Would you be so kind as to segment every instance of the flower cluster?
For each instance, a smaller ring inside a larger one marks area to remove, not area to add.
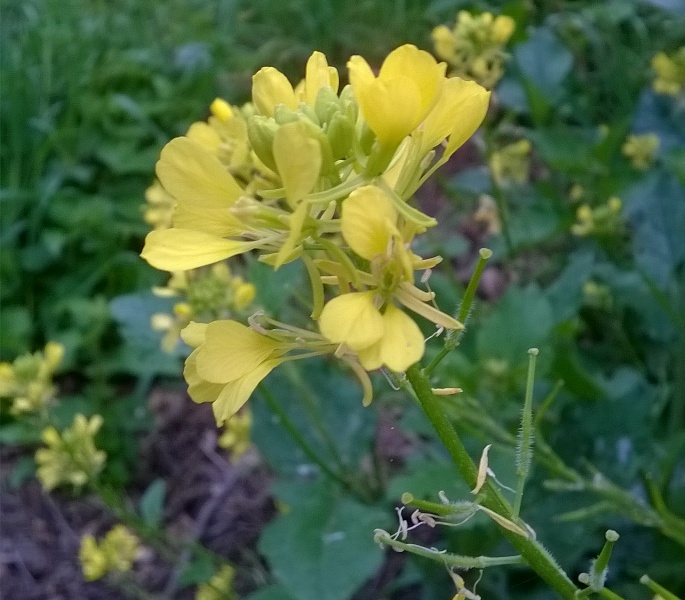
[[[36,413],[44,413],[47,407],[54,397],[56,390],[52,383],[52,378],[63,357],[64,347],[60,344],[48,341],[43,352],[22,355],[16,358],[11,364],[4,362],[0,363],[0,398],[8,398],[12,400],[11,412],[15,414]]]
[[[675,96],[681,93],[685,88],[685,45],[669,55],[662,52],[658,53],[652,58],[651,65],[656,74],[655,78],[652,85],[655,92],[667,95]]]
[[[46,490],[51,490],[62,484],[70,484],[79,489],[97,476],[104,466],[106,459],[106,453],[96,448],[94,441],[94,437],[99,430],[103,423],[102,416],[96,415],[88,419],[83,414],[78,414],[70,427],[64,430],[61,434],[52,426],[47,427],[42,434],[42,440],[47,447],[38,449],[35,454],[35,458],[37,465],[37,476]]]
[[[181,330],[192,321],[208,321],[243,314],[253,301],[256,294],[255,286],[245,281],[240,275],[233,275],[227,263],[217,263],[210,267],[172,273],[166,287],[153,289],[155,294],[162,297],[179,297],[180,301],[173,306],[173,314],[157,313],[152,316],[151,324],[153,329],[165,333],[162,342],[162,348],[170,353],[175,347],[179,339]]]
[[[235,600],[237,597],[233,589],[233,583],[235,576],[235,569],[229,565],[225,565],[206,583],[199,585],[195,595],[195,600]]]
[[[642,135],[629,135],[622,147],[622,153],[630,160],[633,167],[638,170],[647,170],[653,165],[660,145],[659,137],[651,133]]]
[[[231,457],[233,462],[238,461],[241,456],[248,450],[251,444],[252,414],[248,408],[245,408],[227,421],[225,428],[218,440],[218,445],[227,450],[231,451]]]
[[[592,234],[599,235],[606,235],[614,233],[618,230],[620,224],[619,217],[622,207],[622,201],[617,197],[611,197],[606,203],[592,209],[588,204],[583,204],[578,208],[576,213],[577,221],[571,228],[573,234],[579,236],[587,236]]]
[[[214,413],[220,423],[234,415],[261,380],[280,363],[313,355],[334,354],[346,362],[363,381],[366,402],[370,400],[370,385],[365,371],[386,367],[399,373],[418,361],[424,353],[424,336],[407,310],[422,316],[441,328],[456,330],[463,325],[434,306],[433,294],[416,286],[417,272],[437,266],[441,257],[422,258],[410,250],[415,237],[437,223],[408,202],[415,190],[473,134],[486,115],[490,94],[476,82],[444,77],[446,66],[412,45],[405,45],[393,51],[384,61],[377,76],[361,56],[353,56],[348,63],[350,84],[340,91],[338,71],[329,66],[324,55],[316,51],[308,61],[304,80],[294,87],[276,68],[264,67],[253,76],[252,107],[243,113],[254,171],[249,181],[242,177],[214,150],[190,135],[174,139],[163,149],[156,171],[159,181],[175,202],[171,228],[154,230],[148,234],[142,255],[153,267],[170,271],[197,269],[251,251],[275,270],[292,261],[302,260],[311,284],[312,315],[318,330],[298,328],[255,314],[248,327],[227,318],[207,324],[192,322],[182,331],[182,338],[194,349],[186,363],[185,373],[191,395],[197,402],[214,402]]]
[[[83,535],[79,554],[79,558],[84,578],[88,581],[94,581],[103,577],[107,574],[113,572],[123,573],[129,571],[140,550],[140,544],[137,538],[133,535],[123,525],[115,525],[99,543],[92,535]]]
[[[490,157],[489,164],[492,176],[499,187],[507,187],[513,184],[521,185],[529,180],[531,144],[528,140],[523,139],[507,145],[498,150],[494,151]]]
[[[492,88],[504,75],[504,65],[507,58],[504,48],[514,31],[515,23],[512,18],[502,15],[495,17],[490,13],[486,12],[476,16],[466,11],[460,11],[457,16],[455,27],[451,29],[444,25],[436,27],[432,33],[432,37],[436,54],[451,65],[453,75],[473,80],[488,88]]]

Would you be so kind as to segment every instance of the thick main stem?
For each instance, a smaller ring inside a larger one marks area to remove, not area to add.
[[[477,469],[452,425],[439,405],[439,399],[432,393],[430,384],[418,365],[414,365],[406,371],[407,379],[412,387],[421,407],[444,445],[461,476],[471,488],[475,487],[477,476]],[[502,527],[501,532],[521,555],[526,563],[552,588],[563,598],[573,599],[577,588],[556,563],[549,554],[537,541],[523,537]],[[486,492],[482,505],[509,520],[512,520],[512,508],[488,479],[481,490]]]

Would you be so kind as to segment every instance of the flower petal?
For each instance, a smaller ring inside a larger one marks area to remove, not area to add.
[[[226,385],[208,382],[201,378],[197,372],[197,358],[198,350],[194,350],[186,359],[183,374],[188,386],[188,393],[194,402],[199,403],[214,402],[219,396]]]
[[[297,121],[283,125],[276,131],[273,142],[273,154],[277,169],[284,186],[288,202],[292,208],[303,198],[312,191],[319,178],[322,164],[322,154],[320,142],[313,138],[304,122]]]
[[[382,363],[394,372],[403,372],[421,359],[424,353],[425,345],[423,334],[414,320],[401,310],[390,303],[383,316],[384,322],[384,336],[378,343],[380,347],[379,352]]]
[[[285,75],[273,67],[262,67],[252,78],[252,93],[253,103],[261,114],[269,117],[273,116],[276,106],[283,104],[293,111],[297,106],[297,101],[295,93],[292,86]]]
[[[197,361],[197,372],[202,379],[215,383],[225,383],[237,380],[256,368],[278,349],[278,342],[258,333],[242,324],[231,320],[221,320],[208,324],[205,335],[205,342],[198,348]]]
[[[225,385],[221,393],[212,406],[213,412],[218,425],[220,425],[237,413],[250,397],[259,383],[277,366],[283,361],[277,359],[264,362],[255,369],[246,374],[242,377]]]
[[[180,137],[172,140],[164,147],[156,166],[156,174],[167,192],[178,201],[192,201],[209,208],[221,208],[231,206],[244,192],[217,157],[200,144],[186,137]]]
[[[448,157],[469,139],[478,128],[486,116],[489,104],[490,92],[474,81],[458,80],[462,82],[459,87],[455,85],[451,92],[454,96],[452,105],[455,113],[458,117],[450,134],[444,154]]]
[[[385,253],[397,219],[397,213],[390,200],[382,190],[374,186],[363,186],[352,192],[348,198],[343,201],[341,223],[343,237],[355,253],[369,261],[375,256]]]
[[[334,343],[345,343],[356,352],[373,344],[383,336],[383,317],[374,304],[374,292],[353,292],[344,294],[333,299],[324,306],[319,322],[321,333]]]
[[[258,246],[262,242],[245,242],[225,239],[204,232],[182,229],[154,230],[147,235],[141,255],[150,265],[158,269],[168,271],[184,271],[211,264],[250,250]]]

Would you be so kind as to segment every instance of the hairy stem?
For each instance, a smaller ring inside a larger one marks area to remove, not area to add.
[[[469,487],[475,487],[477,478],[477,469],[452,425],[439,405],[440,400],[432,393],[430,383],[417,364],[413,365],[406,373],[407,379],[412,388],[421,407],[444,445],[457,469]],[[577,588],[549,554],[537,541],[519,535],[501,526],[501,533],[521,555],[526,563],[561,597],[570,600],[574,598]],[[493,484],[487,479],[482,489],[485,493],[482,505],[508,520],[512,520],[512,509]]]

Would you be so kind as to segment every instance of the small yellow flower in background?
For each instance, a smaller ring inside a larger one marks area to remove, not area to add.
[[[122,525],[116,525],[106,534],[99,544],[92,535],[84,535],[81,541],[79,556],[84,577],[88,581],[94,581],[103,577],[109,573],[116,572],[121,573],[129,571],[140,550],[140,544],[137,538],[133,535]]]
[[[228,265],[224,263],[218,263],[207,268],[203,268],[192,271],[172,273],[166,288],[154,288],[153,292],[160,297],[183,297],[184,300],[176,303],[173,308],[173,314],[157,313],[152,316],[151,323],[153,330],[165,333],[161,345],[166,352],[172,352],[180,339],[180,333],[192,320],[205,321],[221,318],[227,318],[233,315],[243,313],[252,303],[256,295],[256,288],[238,275],[233,275]]]
[[[592,234],[601,235],[610,235],[618,232],[621,225],[620,214],[622,207],[622,201],[616,196],[610,198],[606,203],[593,209],[588,204],[584,204],[579,207],[576,214],[577,222],[572,226],[571,230],[574,235],[581,236],[587,236]]]
[[[478,208],[474,215],[474,220],[485,225],[488,235],[499,235],[502,230],[501,218],[495,201],[491,196],[485,195],[481,195],[479,198],[479,203]]]
[[[52,378],[64,355],[64,347],[60,344],[53,342],[48,342],[43,351],[19,356],[11,363],[0,363],[0,398],[10,398],[12,402],[11,412],[14,414],[43,413],[53,399],[56,391],[52,383]]]
[[[233,583],[235,576],[235,569],[229,565],[225,565],[206,583],[200,585],[196,591],[195,600],[237,600],[237,596],[233,589]]]
[[[502,15],[495,17],[490,13],[486,12],[479,15],[474,15],[466,11],[459,11],[455,26],[451,29],[443,25],[436,27],[432,33],[435,52],[438,57],[446,61],[452,68],[452,75],[476,81],[486,88],[491,88],[500,80],[504,73],[504,64],[508,55],[503,51],[515,28],[515,21],[509,17]]]
[[[174,208],[176,202],[172,196],[167,193],[159,181],[155,180],[153,184],[146,189],[145,196],[147,203],[144,207],[144,220],[155,229],[166,229],[171,227]]]
[[[685,45],[670,55],[663,52],[659,53],[652,58],[651,65],[656,74],[655,78],[652,85],[655,92],[662,94],[675,96],[682,92],[685,88]]]
[[[529,180],[531,143],[527,140],[523,139],[505,146],[491,154],[490,161],[490,168],[494,179],[497,184],[502,187],[506,187],[512,183],[521,185]]]
[[[234,415],[226,422],[223,432],[218,440],[218,445],[223,448],[231,451],[231,458],[234,463],[247,451],[251,444],[251,438],[252,416],[251,411],[247,408],[243,408],[241,411]]]
[[[42,440],[47,447],[38,449],[35,454],[35,458],[37,465],[37,476],[46,490],[51,490],[62,484],[69,484],[78,489],[94,479],[101,472],[106,460],[106,453],[96,448],[94,442],[94,437],[104,422],[100,415],[96,415],[88,419],[82,414],[78,414],[70,427],[64,430],[61,434],[52,426],[46,428],[42,434]]]
[[[581,200],[586,195],[586,191],[583,186],[575,182],[571,187],[569,191],[569,197],[573,202],[577,202]]]
[[[660,142],[657,135],[652,133],[641,135],[630,135],[622,147],[622,153],[630,160],[633,167],[639,170],[647,170],[653,165],[659,148]]]

